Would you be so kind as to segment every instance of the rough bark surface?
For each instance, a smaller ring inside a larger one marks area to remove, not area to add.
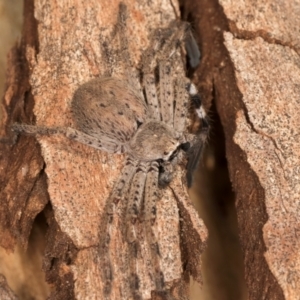
[[[298,1],[255,1],[203,0],[195,1],[182,1],[183,17],[193,23],[195,35],[201,47],[202,61],[195,79],[207,108],[214,103],[222,124],[226,141],[226,150],[231,181],[235,192],[241,244],[244,256],[245,276],[248,292],[248,299],[299,299],[299,221],[299,117],[299,23],[300,9]],[[93,286],[89,293],[97,293],[97,287],[101,285],[97,271],[97,240],[103,204],[122,164],[122,157],[108,155],[68,141],[62,137],[38,138],[20,137],[16,145],[2,144],[0,177],[1,195],[0,217],[1,223],[1,245],[7,249],[12,249],[18,239],[26,246],[33,220],[50,199],[53,208],[47,205],[44,211],[49,225],[48,242],[44,264],[48,281],[54,283],[55,289],[51,299],[87,298],[85,282],[89,282]],[[116,19],[118,1],[95,1],[88,10],[86,3],[78,1],[69,6],[39,1],[35,1],[35,18],[32,0],[25,3],[25,21],[22,42],[10,53],[2,123],[7,125],[16,120],[31,123],[36,120],[39,125],[71,125],[69,106],[72,94],[79,84],[101,74],[101,56],[99,52],[99,28],[104,26],[110,28]],[[138,45],[147,46],[147,35],[143,30],[152,22],[160,24],[175,17],[169,1],[161,2],[157,7],[155,1],[145,6],[127,1],[134,17],[132,21],[132,35],[136,40],[131,49],[138,59],[140,53]],[[182,236],[190,236],[189,225],[199,222],[190,204],[178,201],[179,211],[186,211],[181,220]],[[186,198],[179,175],[165,199],[175,199],[167,210],[163,203],[160,211],[177,210],[176,201],[180,197]],[[198,255],[202,249],[194,250],[192,240],[182,244],[183,257]],[[199,269],[192,263],[188,269],[198,277]],[[178,226],[180,219],[174,218],[169,227]],[[203,228],[202,242],[207,234],[201,223],[194,228]],[[1,136],[5,135],[5,126],[1,126]],[[242,295],[237,293],[235,299],[241,299]],[[193,234],[199,237],[199,231],[195,230]],[[31,114],[34,105],[34,118]]]
[[[220,0],[219,4],[215,1],[201,1],[194,3],[187,1],[185,15],[194,21],[202,46],[202,64],[198,74],[202,93],[208,102],[213,99],[223,127],[226,141],[226,150],[231,181],[236,195],[236,203],[240,233],[240,238],[244,255],[245,275],[249,299],[299,299],[300,288],[299,283],[300,270],[299,263],[299,153],[299,21],[300,6],[297,1],[284,2],[280,1],[232,1]]]
[[[61,136],[43,137],[20,136],[14,144],[15,137],[10,133],[8,125],[16,121],[47,126],[72,126],[70,103],[73,93],[79,85],[102,74],[100,43],[100,32],[106,34],[112,30],[117,18],[119,1],[90,1],[88,5],[85,1],[76,1],[52,2],[40,0],[34,2],[27,0],[25,4],[25,21],[23,38],[20,44],[10,53],[6,91],[4,95],[2,136],[6,135],[12,143],[3,144],[1,154],[1,191],[2,195],[1,216],[1,243],[4,248],[12,250],[18,239],[26,247],[33,221],[37,214],[43,210],[49,226],[44,263],[47,281],[54,285],[50,299],[102,299],[101,264],[98,247],[102,228],[101,223],[107,198],[123,164],[123,155],[110,155],[70,141]],[[201,281],[199,259],[207,237],[207,230],[189,201],[184,182],[184,169],[177,174],[169,188],[163,191],[162,199],[158,204],[157,211],[161,240],[160,248],[162,259],[164,276],[176,297],[187,297],[187,280],[191,274],[197,280]],[[130,50],[137,64],[142,50],[147,47],[149,30],[166,26],[179,15],[178,3],[164,0],[160,1],[125,1],[131,16],[129,23],[130,37]],[[111,242],[122,254],[121,236],[116,232]],[[121,269],[114,278],[114,282],[125,280]],[[111,299],[121,299],[120,291],[115,289]],[[151,290],[144,290],[145,299],[151,298]],[[113,262],[118,261],[120,257],[114,257]],[[156,295],[152,295],[154,299],[161,299]]]
[[[11,290],[7,284],[6,280],[5,280],[4,276],[0,275],[0,298],[3,300],[16,300],[18,299],[14,293]]]

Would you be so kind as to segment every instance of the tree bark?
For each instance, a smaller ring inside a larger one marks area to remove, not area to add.
[[[7,284],[7,283],[4,276],[2,275],[0,275],[0,293],[1,299],[6,300],[16,300],[18,299],[14,293],[11,290]]]
[[[282,2],[278,1],[229,1],[225,0],[215,1],[189,1],[185,2],[185,15],[194,21],[196,31],[199,35],[202,55],[202,63],[197,73],[201,93],[207,102],[214,101],[225,134],[226,150],[230,177],[236,196],[236,205],[241,242],[244,258],[245,276],[248,292],[248,299],[299,299],[300,290],[299,239],[299,164],[299,127],[300,123],[299,112],[299,18],[300,8],[297,1]]]
[[[223,128],[230,178],[236,197],[240,241],[242,246],[248,299],[299,299],[299,210],[299,104],[299,24],[300,8],[296,1],[290,1],[286,4],[276,1],[257,3],[253,1],[204,0],[194,1],[182,1],[183,17],[193,24],[195,35],[201,47],[202,61],[194,80],[199,89],[206,107],[215,107]],[[33,221],[39,212],[44,211],[49,226],[44,266],[48,281],[55,285],[50,299],[94,298],[98,296],[102,285],[97,263],[98,255],[97,250],[101,219],[106,199],[119,173],[123,160],[122,156],[112,156],[69,141],[62,137],[44,137],[36,138],[21,136],[14,145],[1,143],[1,205],[0,210],[1,232],[1,245],[7,249],[13,249],[18,239],[26,248]],[[99,30],[103,27],[110,29],[116,21],[118,1],[91,2],[89,6],[75,0],[72,7],[62,2],[59,7],[47,2],[27,0],[25,4],[25,21],[21,44],[10,52],[1,131],[1,136],[10,136],[8,125],[15,121],[48,125],[72,125],[69,106],[73,91],[82,83],[101,74],[101,55],[99,51]],[[182,171],[166,192],[159,211],[164,212],[180,210],[182,220],[174,213],[170,219],[170,227],[181,227],[181,252],[190,264],[183,270],[199,279],[199,269],[196,264],[206,238],[206,231],[188,202],[184,187],[181,182]],[[126,1],[132,15],[131,28],[135,42],[130,43],[137,62],[141,50],[147,46],[148,27],[157,28],[175,17],[173,8],[169,1],[138,4],[133,1]],[[180,286],[176,280],[181,278],[180,272],[174,272],[170,278],[175,292]],[[193,241],[197,241],[196,247],[192,247]],[[161,223],[162,228],[167,228],[165,223]],[[174,253],[180,250],[174,246]]]

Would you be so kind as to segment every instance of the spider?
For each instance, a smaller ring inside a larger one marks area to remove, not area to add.
[[[196,166],[208,133],[209,126],[207,117],[196,88],[185,75],[185,64],[182,58],[183,43],[186,44],[187,54],[195,53],[195,42],[190,32],[189,25],[183,22],[172,22],[169,27],[155,31],[150,38],[150,47],[143,52],[138,71],[134,68],[129,54],[126,27],[128,13],[125,5],[121,2],[119,10],[119,18],[111,38],[118,38],[119,48],[115,50],[108,48],[109,42],[104,41],[102,50],[109,74],[89,81],[81,86],[75,91],[71,105],[75,128],[56,127],[52,128],[15,123],[12,128],[15,132],[40,135],[63,134],[70,139],[109,153],[126,153],[125,165],[108,199],[105,217],[106,231],[100,242],[100,249],[103,259],[103,295],[108,299],[111,292],[114,270],[111,261],[110,233],[119,204],[126,202],[123,218],[124,225],[123,236],[127,243],[128,251],[129,279],[128,283],[131,296],[135,299],[145,299],[140,290],[141,281],[137,260],[142,256],[140,240],[146,240],[151,259],[152,268],[149,272],[153,290],[164,293],[167,288],[160,266],[160,253],[155,226],[156,220],[156,204],[160,196],[160,188],[166,187],[170,182],[178,164],[186,155],[188,159],[187,168],[188,185],[191,185],[191,175]],[[187,121],[191,112],[191,108],[195,109],[192,113],[199,119],[201,126],[196,134],[189,133]],[[123,61],[124,69],[121,73],[118,65],[114,62]],[[122,75],[114,76],[114,69]],[[189,59],[194,61],[195,57]]]

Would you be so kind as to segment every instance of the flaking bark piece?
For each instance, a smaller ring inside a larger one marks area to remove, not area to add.
[[[3,300],[18,300],[17,296],[15,295],[9,287],[4,276],[0,274],[0,299]]]
[[[174,196],[177,201],[180,217],[180,227],[181,249],[182,254],[181,259],[183,264],[184,270],[184,279],[188,282],[191,275],[198,283],[202,283],[201,268],[201,260],[200,262],[201,255],[204,250],[206,246],[206,242],[208,237],[208,232],[204,224],[202,219],[199,218],[198,214],[193,205],[185,188],[184,182],[179,173],[170,185]]]
[[[230,33],[225,33],[225,42],[235,67],[238,87],[242,93],[247,112],[239,111],[236,118],[237,128],[234,138],[235,142],[246,152],[248,162],[258,177],[259,181],[265,192],[265,202],[268,219],[263,228],[263,236],[266,247],[265,257],[269,267],[283,290],[285,299],[298,299],[300,287],[300,258],[299,253],[300,241],[298,235],[300,231],[299,215],[300,207],[299,199],[300,195],[299,174],[300,158],[300,143],[298,131],[300,127],[299,110],[299,83],[300,73],[299,69],[300,61],[298,55],[292,49],[280,45],[270,44],[259,38],[249,41],[235,39]]]
[[[293,47],[299,54],[300,48],[299,26],[300,20],[300,5],[298,1],[266,1],[262,2],[250,1],[243,1],[233,2],[229,0],[219,0],[229,21],[231,33],[243,38],[252,38],[259,35],[270,42],[274,42]]]

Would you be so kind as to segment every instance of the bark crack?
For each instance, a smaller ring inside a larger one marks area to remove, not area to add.
[[[290,42],[285,42],[279,39],[274,37],[271,32],[266,31],[261,29],[259,30],[254,31],[244,30],[237,27],[236,22],[235,22],[229,19],[227,19],[228,21],[230,32],[231,33],[233,34],[234,38],[244,40],[253,40],[259,37],[269,44],[279,45],[282,46],[287,47],[293,50],[299,55],[300,55],[300,50]]]

